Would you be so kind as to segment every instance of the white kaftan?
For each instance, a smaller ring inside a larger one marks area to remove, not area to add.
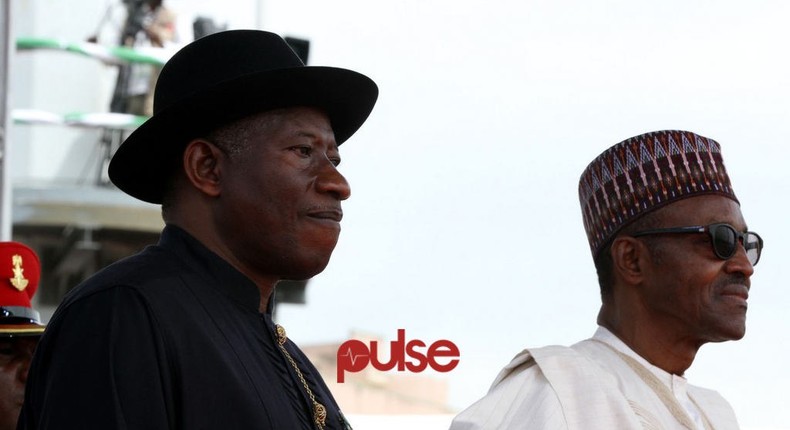
[[[451,430],[506,429],[596,430],[655,429],[730,430],[739,428],[734,412],[726,400],[716,392],[688,384],[683,377],[670,374],[652,365],[634,352],[605,328],[600,327],[592,338],[578,343],[570,347],[554,346],[527,349],[518,355],[498,375],[487,395],[459,414],[452,423]]]

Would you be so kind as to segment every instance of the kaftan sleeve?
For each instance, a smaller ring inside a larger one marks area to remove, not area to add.
[[[162,429],[173,428],[172,400],[164,341],[143,297],[135,289],[120,286],[101,290],[72,301],[57,312],[41,340],[31,365],[27,384],[25,401],[19,423],[19,429]]]
[[[567,430],[561,406],[556,394],[541,371],[529,357],[520,355],[502,371],[486,395],[455,417],[451,425],[450,430],[489,430],[528,429]]]
[[[583,430],[644,429],[634,412],[630,403],[621,392],[614,377],[606,372],[597,364],[572,348],[557,346],[527,349],[519,355],[500,373],[486,397],[456,417],[457,426],[450,427],[454,430],[477,429],[516,429]]]

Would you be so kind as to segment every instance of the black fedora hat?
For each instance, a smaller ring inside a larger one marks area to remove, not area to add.
[[[165,184],[173,172],[188,141],[231,121],[262,111],[284,107],[307,106],[320,108],[328,114],[338,145],[348,139],[364,122],[372,110],[378,95],[378,88],[371,79],[357,72],[340,68],[306,66],[280,36],[269,32],[254,30],[233,30],[213,34],[194,41],[175,54],[163,67],[157,82],[154,97],[154,115],[133,132],[122,144],[113,156],[109,166],[109,177],[116,186],[131,196],[152,203],[161,203]]]

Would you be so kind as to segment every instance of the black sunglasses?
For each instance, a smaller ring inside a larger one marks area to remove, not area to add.
[[[630,235],[633,237],[637,237],[649,235],[662,234],[706,233],[710,236],[713,249],[716,256],[721,259],[726,260],[734,256],[737,250],[738,242],[742,243],[748,259],[753,266],[757,264],[760,258],[763,245],[763,239],[756,233],[748,231],[746,232],[739,232],[733,226],[723,223],[716,223],[705,226],[695,226],[671,228],[652,229],[638,232]]]

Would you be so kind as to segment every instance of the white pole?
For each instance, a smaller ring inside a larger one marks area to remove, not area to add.
[[[14,43],[11,25],[11,0],[0,0],[0,240],[7,241],[11,239],[11,229],[12,225],[11,214],[11,187],[7,164],[9,143],[11,117],[9,106],[9,77],[11,69],[11,62],[14,51],[12,43]]]
[[[259,30],[265,30],[264,25],[263,13],[264,9],[263,4],[265,0],[255,0],[255,28]]]

